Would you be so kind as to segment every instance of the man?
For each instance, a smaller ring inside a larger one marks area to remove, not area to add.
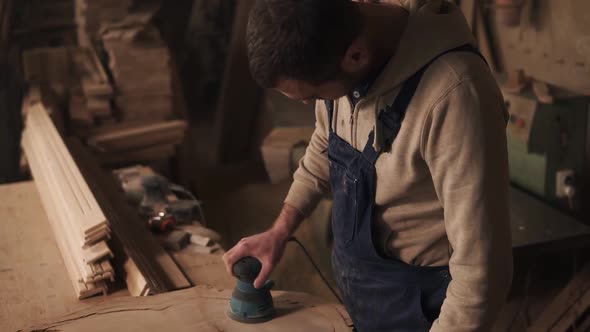
[[[358,3],[345,0],[258,0],[251,11],[247,34],[250,65],[253,76],[262,86],[277,89],[288,97],[308,103],[316,102],[316,129],[298,169],[282,210],[273,227],[266,232],[243,239],[223,257],[229,272],[235,262],[245,256],[256,256],[264,266],[254,286],[261,286],[282,256],[286,242],[302,220],[312,212],[321,197],[331,190],[334,201],[332,226],[334,235],[333,270],[346,307],[359,331],[488,331],[505,298],[511,281],[512,263],[507,197],[508,179],[505,128],[507,118],[500,91],[483,58],[478,54],[473,37],[459,9],[450,3],[439,0],[401,0],[391,5]]]

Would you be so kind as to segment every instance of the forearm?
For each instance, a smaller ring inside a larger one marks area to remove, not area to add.
[[[275,222],[271,228],[271,231],[276,232],[280,236],[287,239],[294,233],[305,217],[299,210],[289,204],[285,203],[280,213]]]

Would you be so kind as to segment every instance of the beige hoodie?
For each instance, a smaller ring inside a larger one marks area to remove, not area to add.
[[[505,128],[507,118],[501,93],[489,69],[479,56],[464,52],[452,52],[434,61],[426,71],[408,109],[400,131],[390,151],[381,155],[376,164],[377,177],[375,227],[379,230],[378,249],[409,264],[424,266],[449,265],[452,278],[439,318],[434,323],[431,331],[488,331],[504,301],[511,282],[512,257],[508,207],[508,169]],[[392,58],[369,92],[353,109],[347,96],[335,101],[333,127],[338,135],[360,151],[365,146],[369,132],[375,128],[377,139],[381,130],[376,124],[376,113],[393,101],[404,81],[437,55],[447,50],[475,41],[459,9],[452,4],[438,0],[399,0],[398,4],[410,11],[408,24],[400,42],[397,54]],[[328,120],[324,102],[316,103],[316,128],[285,201],[307,215],[314,209],[321,197],[329,191],[329,163],[325,151],[328,141]],[[376,139],[376,147],[383,141]]]

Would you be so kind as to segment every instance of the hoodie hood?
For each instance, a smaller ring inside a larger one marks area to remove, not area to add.
[[[396,54],[392,57],[375,84],[375,90],[369,95],[379,95],[387,92],[397,87],[438,55],[444,52],[466,44],[476,45],[475,39],[460,9],[452,3],[441,0],[395,0],[390,1],[408,10],[409,16],[407,25],[398,45]]]
[[[447,1],[441,0],[395,0],[387,2],[404,7],[409,13],[408,22],[399,42],[396,54],[392,57],[365,98],[377,97],[388,93],[397,88],[415,73],[427,64],[438,55],[446,51],[468,44],[476,46],[476,41],[461,10],[455,5]],[[375,126],[376,139],[374,145],[374,149],[380,149],[382,139],[378,120]],[[376,114],[381,110],[375,109]]]

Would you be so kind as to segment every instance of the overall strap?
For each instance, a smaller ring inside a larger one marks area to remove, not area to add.
[[[467,44],[446,51],[436,56],[408,79],[403,85],[392,105],[388,105],[379,113],[378,117],[385,140],[382,144],[381,152],[387,152],[391,150],[392,144],[399,132],[406,110],[414,95],[422,77],[427,68],[435,61],[442,56],[452,52],[468,52],[473,53],[479,56],[487,63],[485,59],[481,54],[477,48],[469,44]]]
[[[332,123],[333,119],[334,105],[334,100],[324,100],[326,108],[328,112],[328,119],[329,129],[331,133],[333,130]]]

